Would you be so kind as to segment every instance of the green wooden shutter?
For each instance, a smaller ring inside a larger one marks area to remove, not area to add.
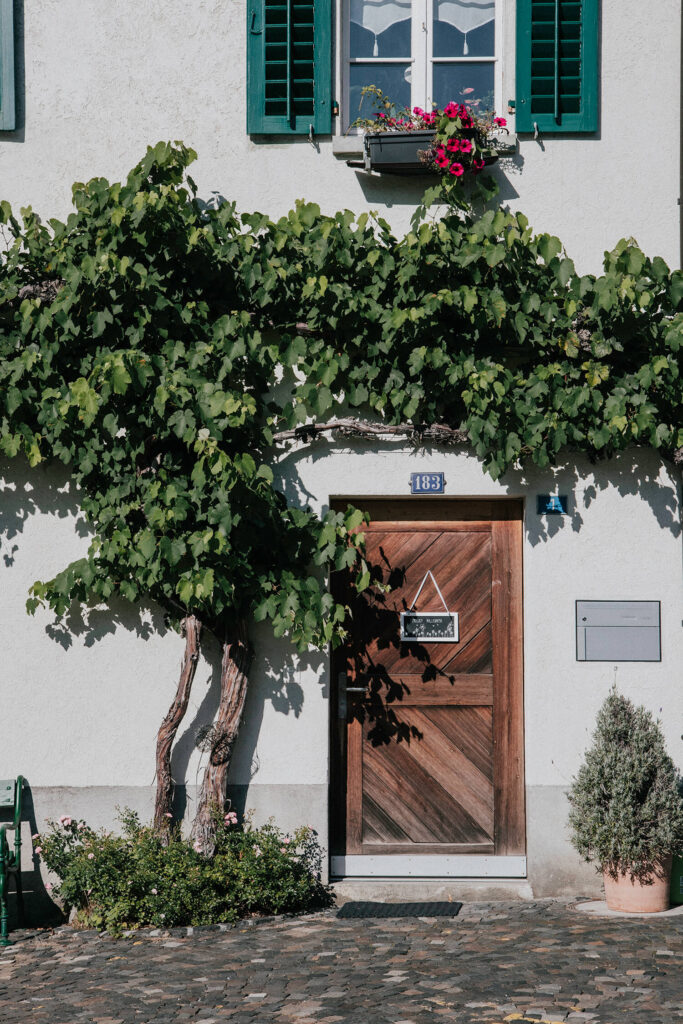
[[[599,0],[517,0],[516,107],[516,127],[518,132],[532,132],[538,127],[539,132],[595,132],[598,127],[598,58]]]
[[[13,0],[0,0],[0,130],[13,130],[15,126],[15,95],[14,72],[14,39],[13,16]]]
[[[275,133],[298,134],[324,134],[331,132],[331,90],[332,64],[331,41],[332,0],[249,0],[247,8],[247,131],[251,134]]]

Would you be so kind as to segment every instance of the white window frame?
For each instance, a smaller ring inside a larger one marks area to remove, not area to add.
[[[433,19],[433,0],[412,0],[411,58],[367,58],[367,63],[406,63],[411,65],[411,107],[419,106],[427,110],[431,109],[432,100],[430,95],[431,67],[432,63],[480,63],[488,58],[464,56],[457,58],[433,58],[427,54],[431,51],[430,36]],[[347,0],[339,0],[336,6],[336,38],[339,42],[336,81],[337,95],[341,97],[338,131],[342,134],[348,132],[350,124],[359,116],[358,111],[350,111],[350,6]],[[504,113],[503,94],[503,76],[504,40],[508,33],[504,31],[504,14],[512,5],[504,0],[496,0],[494,27],[494,57],[489,60],[494,65],[494,101],[496,114]]]

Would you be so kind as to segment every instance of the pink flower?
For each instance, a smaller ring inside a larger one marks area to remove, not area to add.
[[[485,166],[485,162],[483,159],[479,160],[478,159],[474,159],[473,161],[473,165],[476,170],[481,170]]]
[[[52,885],[50,882],[46,882],[48,883],[45,883],[45,887],[48,892],[52,891],[53,886]]]
[[[460,140],[453,139],[448,142],[446,147],[449,152],[458,152],[462,148]]]
[[[230,811],[225,814],[224,820],[225,825],[233,825],[237,824],[237,815],[235,811]]]
[[[471,152],[473,147],[471,141],[468,139],[463,139],[460,143],[460,151],[466,154]]]
[[[285,854],[288,852],[286,846],[285,848],[284,846],[280,848],[280,852],[283,854]]]
[[[36,846],[35,849],[35,853],[37,854],[41,854],[42,852],[42,847],[40,846]]]
[[[506,127],[507,123],[506,119],[501,117],[497,117],[495,118],[494,119],[494,123],[499,126],[502,127]]]
[[[69,816],[65,816],[62,818],[60,818],[60,821],[63,826],[63,827],[67,827],[71,825],[72,823],[72,818]]]
[[[152,888],[151,891],[152,894],[156,895],[157,893],[158,892],[156,888]]]
[[[455,176],[460,177],[464,172],[464,166],[458,163],[453,163],[450,168],[450,173]]]
[[[165,817],[171,819],[173,816],[171,812],[165,812]]]
[[[91,852],[87,856],[89,860],[91,860],[95,859],[95,854]]]
[[[459,114],[459,108],[457,103],[451,102],[444,108],[444,114],[450,118],[456,118]]]
[[[39,833],[38,835],[37,833],[32,836],[32,840],[34,840],[34,841],[40,838]]]
[[[471,94],[475,91],[473,87],[466,87],[468,88],[464,88],[461,92],[462,95],[467,95]]]
[[[289,837],[285,837],[283,840],[283,843],[287,845],[291,843],[291,839]]]

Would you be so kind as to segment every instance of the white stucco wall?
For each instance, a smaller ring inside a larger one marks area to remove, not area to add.
[[[162,4],[123,0],[111,5],[98,0],[17,0],[19,127],[15,133],[0,133],[0,196],[18,207],[30,204],[44,216],[65,216],[69,209],[71,184],[99,174],[118,181],[143,154],[146,146],[161,139],[181,139],[200,153],[193,174],[204,198],[214,191],[237,202],[239,208],[282,215],[299,196],[319,203],[326,213],[339,208],[378,209],[401,232],[428,181],[371,176],[353,170],[333,154],[331,139],[322,137],[314,147],[306,140],[246,136],[245,4],[234,0],[175,0]],[[600,130],[596,135],[521,140],[517,158],[498,167],[502,201],[525,212],[536,229],[558,234],[581,271],[599,271],[603,253],[623,237],[633,236],[649,255],[661,254],[673,267],[679,264],[679,187],[680,3],[676,0],[645,4],[638,0],[602,0]],[[514,98],[514,3],[505,1],[500,108],[505,115],[508,98]]]
[[[621,691],[661,718],[668,748],[678,766],[683,767],[682,602],[681,479],[648,451],[633,451],[593,467],[584,459],[553,471],[510,473],[499,483],[484,475],[477,459],[468,454],[357,443],[347,447],[323,441],[283,455],[277,469],[288,498],[324,510],[334,496],[406,496],[410,472],[425,468],[446,473],[447,498],[505,495],[524,498],[524,705],[529,873],[542,879],[536,891],[559,891],[585,876],[567,843],[565,791],[587,746],[597,710],[615,679]],[[5,705],[12,708],[12,727],[4,732],[0,764],[2,778],[23,771],[32,786],[38,827],[43,816],[81,807],[99,823],[111,822],[115,803],[132,804],[146,811],[152,795],[155,733],[174,692],[183,641],[164,631],[163,618],[153,609],[141,613],[124,604],[90,614],[90,631],[75,617],[68,631],[56,630],[48,612],[29,618],[23,609],[27,588],[38,577],[46,578],[82,552],[86,542],[65,477],[53,470],[31,470],[15,462],[0,472],[0,620],[3,624]],[[329,725],[327,655],[295,656],[285,641],[274,641],[264,626],[252,632],[257,651],[243,726],[230,777],[262,818],[273,814],[289,828],[308,821],[326,841]],[[662,660],[657,663],[578,663],[575,658],[575,605],[577,599],[661,600]],[[208,642],[174,758],[175,778],[193,788],[201,766],[194,740],[197,728],[211,719],[217,703],[216,649]],[[538,493],[567,493],[571,507],[567,517],[538,517],[535,498]]]

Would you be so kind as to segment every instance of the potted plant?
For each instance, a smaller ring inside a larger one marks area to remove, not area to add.
[[[437,109],[427,112],[418,107],[398,109],[376,86],[367,86],[362,90],[363,96],[371,95],[380,108],[371,118],[358,118],[351,127],[364,129],[364,169],[382,173],[411,174],[437,172],[458,178],[472,174],[476,175],[487,165],[496,162],[501,147],[498,132],[507,132],[505,119],[488,114],[480,115],[465,99],[462,103],[451,102],[442,110]]]
[[[680,850],[683,842],[683,807],[678,790],[678,774],[666,750],[660,727],[645,707],[636,707],[614,687],[599,711],[592,745],[586,753],[584,762],[572,783],[569,795],[571,809],[569,817],[573,845],[586,860],[595,861],[603,872],[607,904],[610,909],[631,912],[654,912],[668,909],[671,855]]]

